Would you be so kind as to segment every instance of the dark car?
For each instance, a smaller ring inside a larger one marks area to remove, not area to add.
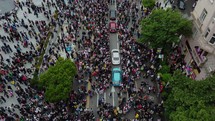
[[[185,4],[184,0],[178,0],[178,8],[181,10],[185,10]]]
[[[115,20],[116,18],[116,10],[110,10],[110,18],[111,20]]]

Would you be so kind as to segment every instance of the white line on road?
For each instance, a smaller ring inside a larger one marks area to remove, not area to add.
[[[113,102],[113,106],[115,106],[115,102],[114,97],[115,97],[113,92],[112,96]]]
[[[119,49],[119,43],[117,41],[117,49]]]
[[[115,10],[117,10],[117,5],[116,2],[117,4],[116,0],[114,0],[115,2]]]
[[[113,102],[113,106],[115,106],[115,102],[114,98],[115,96],[114,95],[115,89],[113,85],[111,89],[111,90]]]
[[[118,34],[117,35],[117,49],[119,49],[119,45]]]
[[[104,101],[106,104],[106,91],[104,94]]]
[[[134,80],[136,89],[138,89],[137,82],[135,81]]]
[[[99,94],[97,92],[97,108],[99,105]]]

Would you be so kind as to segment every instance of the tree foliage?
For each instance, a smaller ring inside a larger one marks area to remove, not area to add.
[[[39,84],[45,87],[45,97],[46,101],[51,102],[57,102],[61,100],[65,100],[69,98],[69,93],[71,92],[72,84],[73,79],[77,72],[77,70],[75,64],[69,59],[67,59],[59,58],[55,64],[55,65],[50,67],[47,71],[40,75],[40,77]]]
[[[144,7],[151,9],[153,9],[153,8],[155,5],[155,0],[142,0],[142,3]]]
[[[177,44],[179,39],[179,37],[180,35],[189,36],[192,34],[192,22],[182,17],[182,14],[178,11],[170,9],[165,9],[167,10],[161,9],[155,9],[157,10],[153,10],[151,14],[149,16],[142,20],[141,24],[142,30],[141,32],[142,36],[139,41],[145,43],[150,43],[149,45],[153,48],[161,48],[170,49],[173,43]]]
[[[171,89],[170,90],[167,98],[164,102],[164,106],[169,119],[173,121],[213,121],[215,118],[215,104],[214,106],[215,98],[215,76],[207,78],[207,79],[200,81],[195,81],[189,78],[184,76],[181,72],[177,71],[176,71],[173,76],[173,80],[170,80],[170,85]]]

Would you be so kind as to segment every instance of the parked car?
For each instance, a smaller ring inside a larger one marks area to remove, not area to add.
[[[115,65],[119,65],[120,63],[120,54],[119,49],[114,49],[111,51],[112,57],[112,64]]]
[[[110,10],[110,15],[109,15],[111,20],[115,20],[116,18],[116,10]]]
[[[112,21],[109,23],[109,28],[111,33],[116,33],[117,31],[117,26],[116,22]]]
[[[118,67],[114,67],[112,70],[112,82],[113,86],[120,86],[122,81],[122,72],[120,68]]]
[[[185,4],[184,0],[178,0],[178,8],[182,10],[185,10]]]

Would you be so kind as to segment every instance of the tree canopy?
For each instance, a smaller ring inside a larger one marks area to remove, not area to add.
[[[196,81],[189,78],[185,76],[180,72],[176,71],[173,76],[171,81],[170,82],[169,86],[170,88],[168,92],[168,96],[164,102],[164,106],[166,110],[166,113],[169,119],[173,121],[213,121],[215,118],[215,89],[215,76],[207,78],[207,79],[200,81]]]
[[[153,9],[153,8],[155,5],[155,0],[142,0],[142,3],[144,7],[151,9]]]
[[[187,19],[182,17],[182,15],[179,11],[170,9],[165,9],[167,10],[161,9],[155,9],[157,10],[153,10],[151,14],[147,17],[142,20],[141,25],[141,35],[142,35],[139,41],[145,43],[150,43],[149,46],[151,46],[153,48],[164,48],[166,49],[171,48],[171,47],[173,43],[177,44],[179,39],[180,34],[181,35],[188,36],[192,35],[192,23],[191,21]]]
[[[75,74],[76,76],[77,70],[75,64],[69,59],[67,59],[59,58],[55,64],[54,66],[49,67],[49,69],[42,74],[40,76],[39,84],[45,87],[45,100],[49,102],[57,102],[61,100],[65,100],[69,98],[69,93],[71,92],[72,84]]]

